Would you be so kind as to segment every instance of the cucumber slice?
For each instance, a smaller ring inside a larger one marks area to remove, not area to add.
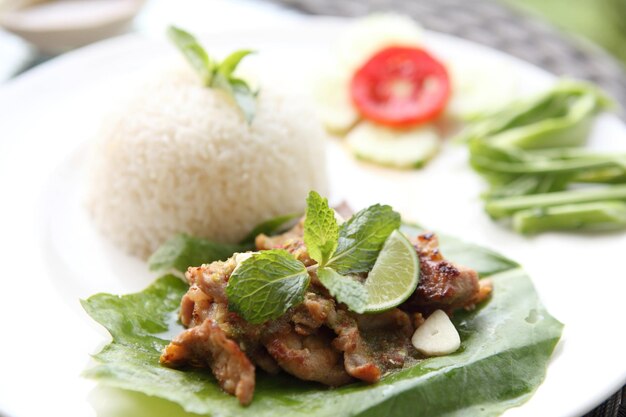
[[[407,16],[391,13],[379,13],[355,20],[338,39],[334,51],[341,66],[351,73],[364,64],[375,53],[388,46],[420,46],[423,42],[423,31],[420,25]]]
[[[470,120],[485,114],[489,114],[497,111],[520,97],[520,78],[513,68],[509,65],[501,63],[485,63],[479,66],[465,61],[461,63],[452,63],[447,65],[452,84],[452,95],[446,109],[446,114],[456,119],[463,120]]]
[[[330,65],[320,68],[314,81],[312,94],[315,104],[318,118],[329,132],[342,135],[353,126],[355,125],[359,118],[356,108],[352,104],[350,95],[349,86],[351,74],[349,72],[341,70],[338,65]]]
[[[363,121],[348,133],[346,140],[349,147],[358,158],[386,166],[401,168],[418,168],[424,165],[437,154],[441,146],[441,140],[436,130],[431,126],[423,126],[409,130],[395,130]]]

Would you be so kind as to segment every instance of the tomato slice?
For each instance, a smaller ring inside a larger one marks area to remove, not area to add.
[[[354,104],[363,117],[377,123],[394,127],[404,127],[424,123],[437,117],[445,107],[450,95],[450,81],[446,67],[423,49],[412,47],[393,46],[384,49],[375,54],[354,74],[351,84],[351,96]]]

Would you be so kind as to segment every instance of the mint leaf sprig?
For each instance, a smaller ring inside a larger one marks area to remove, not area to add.
[[[169,26],[168,31],[168,36],[177,47],[200,76],[205,86],[222,90],[233,99],[242,112],[248,124],[252,122],[256,109],[256,99],[258,92],[251,89],[247,82],[233,75],[241,60],[255,51],[249,50],[241,50],[233,52],[221,62],[210,58],[207,52],[193,35],[175,26]]]
[[[304,297],[304,293],[309,284],[310,277],[305,266],[286,251],[281,249],[276,249],[257,253],[241,263],[230,277],[226,290],[229,302],[229,308],[240,314],[250,323],[259,324],[282,315],[292,306],[301,303]]]
[[[307,199],[307,206],[304,227],[304,241],[310,257],[318,263],[307,269],[289,253],[283,250],[265,251],[254,255],[242,262],[230,278],[227,288],[230,308],[251,323],[261,323],[278,317],[294,306],[301,303],[310,282],[308,273],[316,272],[319,280],[338,301],[347,305],[349,309],[358,313],[364,312],[368,303],[368,294],[364,285],[355,279],[355,274],[370,271],[374,265],[380,251],[390,234],[400,227],[400,216],[388,206],[374,205],[358,212],[339,227],[334,210],[329,207],[327,200],[312,190]]]
[[[376,204],[358,212],[339,227],[336,220],[334,210],[329,207],[327,200],[312,190],[308,196],[304,234],[304,239],[310,257],[317,261],[317,274],[320,281],[338,301],[345,304],[353,311],[360,313],[364,312],[368,302],[368,293],[364,286],[354,279],[353,274],[371,270],[386,239],[392,232],[400,227],[400,216],[388,206]]]

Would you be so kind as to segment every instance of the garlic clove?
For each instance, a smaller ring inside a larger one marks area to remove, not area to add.
[[[447,314],[441,310],[435,310],[414,333],[411,340],[414,347],[421,353],[427,356],[440,356],[452,353],[459,349],[460,345],[460,336]]]

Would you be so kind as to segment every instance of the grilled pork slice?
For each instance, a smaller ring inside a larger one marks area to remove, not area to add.
[[[302,262],[306,266],[310,266],[316,263],[310,258],[304,242],[304,218],[302,218],[293,228],[280,235],[270,236],[263,234],[258,235],[255,240],[255,244],[258,250],[284,249],[293,254],[295,258]]]
[[[167,346],[160,359],[162,364],[170,367],[177,368],[186,365],[201,367],[209,366],[223,390],[236,396],[242,405],[247,405],[252,401],[255,385],[255,367],[235,342],[228,338],[216,323],[210,319],[206,319],[202,324],[185,330],[179,335]]]
[[[262,338],[269,354],[274,358],[283,370],[303,380],[316,381],[331,386],[339,386],[349,383],[352,379],[344,367],[342,354],[332,346],[333,335],[320,327],[308,335],[298,334],[293,325],[285,320],[280,320],[270,325],[264,333]]]
[[[440,251],[437,237],[432,233],[426,233],[417,237],[413,242],[420,260],[420,279],[417,289],[401,307],[407,310],[428,313],[441,309],[450,313],[459,308],[471,309],[477,303],[489,296],[491,288],[488,282],[480,283],[477,272],[472,269],[457,265],[445,259]]]

